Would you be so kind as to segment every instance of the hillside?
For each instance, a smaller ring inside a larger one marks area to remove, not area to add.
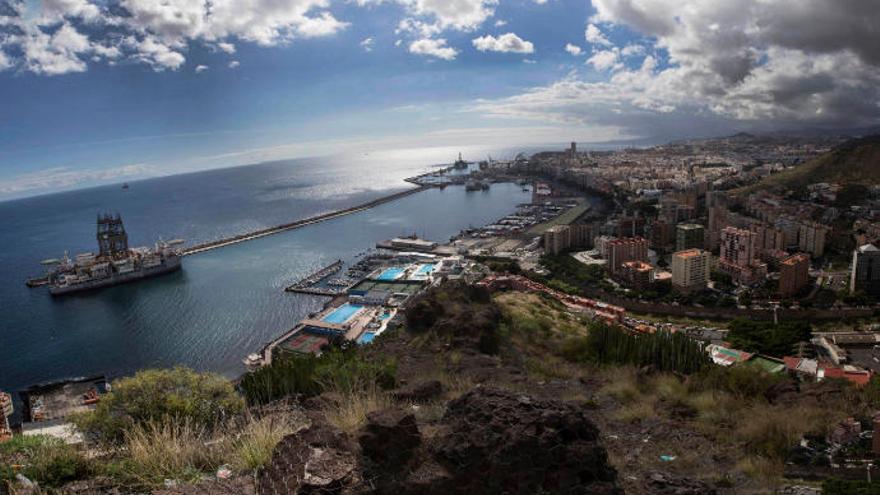
[[[842,185],[855,185],[868,186],[880,184],[880,134],[851,140],[838,146],[831,151],[810,161],[805,164],[778,174],[773,175],[748,188],[749,191],[783,188],[795,190],[803,188],[810,184],[819,182],[838,183]]]
[[[451,282],[428,291],[409,305],[403,324],[380,335],[371,346],[327,348],[321,356],[287,356],[243,378],[236,389],[221,377],[181,369],[144,371],[116,382],[94,411],[75,419],[88,442],[79,448],[32,436],[0,445],[0,493],[31,493],[17,474],[63,494],[245,495],[268,494],[600,494],[694,495],[774,492],[783,486],[842,473],[826,469],[823,441],[840,421],[851,416],[868,422],[880,404],[876,385],[860,391],[841,381],[800,382],[753,367],[715,368],[698,345],[682,334],[632,334],[591,321],[551,297],[515,292],[490,293],[478,287]],[[803,438],[813,438],[810,449],[800,447]],[[841,457],[864,452],[840,450]],[[846,487],[828,494],[855,492]],[[852,475],[862,480],[861,467]]]

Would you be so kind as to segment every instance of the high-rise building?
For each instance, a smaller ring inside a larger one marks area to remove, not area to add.
[[[617,277],[628,286],[638,291],[647,289],[653,281],[654,273],[654,269],[652,265],[643,261],[630,261],[622,263]]]
[[[567,225],[557,225],[551,227],[545,231],[543,241],[544,239],[544,254],[557,255],[567,250],[571,247],[571,228]]]
[[[721,231],[720,248],[720,256],[718,266],[720,270],[731,275],[736,283],[744,285],[752,285],[764,279],[767,273],[767,265],[755,259],[754,240],[754,234],[749,230],[727,227]]]
[[[853,256],[850,288],[851,292],[862,291],[874,296],[880,296],[880,250],[874,244],[866,244],[854,250]]]
[[[639,237],[631,237],[611,240],[606,243],[607,257],[608,262],[607,267],[611,273],[617,273],[621,270],[623,263],[631,261],[638,261],[647,262],[648,258],[648,244],[646,239]]]
[[[650,243],[653,248],[666,248],[674,244],[676,232],[674,226],[662,219],[658,219],[650,224]]]
[[[576,248],[588,248],[592,247],[593,231],[592,225],[585,223],[574,223],[569,225],[570,231],[570,239],[571,247]]]
[[[784,238],[784,249],[797,249],[799,244],[798,242],[800,223],[794,219],[787,217],[780,217],[775,220],[774,227],[783,232]]]
[[[700,249],[690,249],[674,253],[672,257],[672,283],[674,287],[682,291],[688,292],[705,288],[710,276],[710,254]]]
[[[676,228],[676,251],[683,251],[691,249],[703,249],[705,242],[705,230],[703,226],[698,224],[679,224]]]
[[[755,259],[754,246],[754,236],[751,231],[740,229],[733,227],[726,227],[721,231],[720,248],[720,261],[741,267],[747,267],[751,265]]]
[[[634,216],[625,216],[618,219],[616,233],[618,237],[635,237],[644,235],[646,222],[644,217]]]
[[[756,255],[761,256],[764,252],[785,250],[785,234],[782,230],[766,224],[760,223],[755,223],[751,225],[749,230],[754,233],[754,244]]]
[[[606,235],[602,235],[594,238],[593,241],[593,247],[604,259],[608,260],[609,256],[608,243],[614,240],[614,238],[610,236]]]
[[[779,294],[783,297],[790,297],[796,294],[809,284],[809,276],[810,258],[807,254],[801,253],[789,257],[780,262],[779,267],[780,274],[779,285]]]
[[[720,243],[720,234],[721,230],[725,224],[728,211],[727,208],[727,198],[724,192],[720,191],[706,191],[705,200],[708,217],[706,241],[707,243],[706,247],[711,250],[716,249]]]
[[[826,237],[830,229],[824,225],[814,222],[804,222],[800,224],[798,235],[798,244],[800,250],[811,254],[812,258],[821,257],[824,253]]]

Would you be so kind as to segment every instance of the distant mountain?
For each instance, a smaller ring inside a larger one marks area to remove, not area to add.
[[[813,183],[825,182],[846,185],[861,185],[868,186],[880,184],[880,134],[845,141],[827,153],[795,168],[768,177],[749,190],[775,188],[798,189]]]

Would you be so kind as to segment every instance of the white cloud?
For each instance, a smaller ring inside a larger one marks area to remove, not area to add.
[[[154,70],[161,72],[167,69],[176,70],[184,64],[185,58],[182,54],[170,48],[152,36],[146,36],[141,41],[133,37],[126,38],[125,43],[136,52],[135,57],[139,60],[152,66]]]
[[[447,46],[447,41],[444,39],[426,39],[415,40],[409,46],[409,52],[413,54],[436,57],[445,60],[452,60],[456,58],[458,51],[451,47]]]
[[[586,41],[594,45],[605,46],[611,46],[612,44],[602,32],[596,25],[591,23],[587,27],[585,31],[585,37]]]
[[[854,127],[880,124],[880,32],[880,11],[873,0],[803,0],[795,3],[778,0],[742,0],[737,2],[660,0],[591,0],[596,12],[584,37],[594,45],[589,63],[598,70],[609,71],[604,81],[581,80],[576,74],[512,97],[478,103],[479,111],[501,117],[524,118],[589,125],[613,125],[631,134],[645,136],[718,133],[738,129],[794,129],[808,127]],[[612,44],[598,26],[624,26],[640,35],[642,41],[619,48]]]
[[[156,170],[150,166],[142,164],[135,164],[103,169],[73,169],[66,167],[57,167],[20,175],[8,180],[0,181],[0,196],[14,196],[37,193],[44,191],[66,189],[117,182],[128,179],[148,177],[158,175]]]
[[[25,34],[21,45],[24,56],[24,62],[27,69],[35,73],[49,75],[57,75],[74,72],[82,72],[86,70],[86,63],[80,56],[92,52],[92,46],[88,38],[79,32],[71,24],[65,23],[51,36],[34,26]]]
[[[633,44],[628,44],[620,52],[622,56],[627,57],[637,56],[645,54],[646,49],[643,45]]]
[[[442,30],[449,28],[458,30],[469,31],[476,29],[488,18],[494,15],[494,10],[499,0],[398,0],[410,10],[413,14],[433,18]]]
[[[499,0],[356,0],[359,5],[376,4],[385,1],[395,2],[405,8],[408,15],[399,22],[395,34],[402,35],[412,40],[409,44],[411,53],[434,56],[448,60],[454,59],[458,52],[455,48],[449,47],[443,42],[442,46],[438,44],[436,37],[439,33],[449,30],[469,32],[476,30],[489,18],[494,15]],[[494,24],[501,27],[506,21],[498,20]]]
[[[567,52],[573,56],[577,56],[581,55],[582,51],[582,49],[580,46],[574,45],[568,42],[565,46],[566,53]]]
[[[86,60],[116,59],[124,57],[147,63],[159,70],[179,68],[185,61],[184,54],[192,43],[201,43],[229,54],[235,53],[236,48],[231,39],[271,46],[302,38],[330,36],[346,28],[349,24],[334,17],[328,10],[331,0],[214,0],[207,2],[196,0],[116,0],[109,2],[102,0],[44,0],[32,6],[23,2],[0,2],[8,14],[0,17],[0,21],[26,34],[0,34],[0,44],[18,46],[23,55],[12,62],[34,72],[46,74],[86,71]],[[56,40],[52,30],[57,26],[95,26],[87,32],[96,37],[92,49],[62,48],[62,44],[76,40]]]
[[[529,54],[534,52],[534,46],[531,42],[523,40],[515,34],[510,32],[496,37],[489,35],[483,36],[472,40],[473,46],[480,51],[490,51],[506,53],[514,53]]]
[[[41,5],[42,6],[41,17],[38,22],[41,24],[53,24],[62,21],[65,17],[70,18],[78,18],[90,23],[99,20],[102,14],[100,8],[87,0],[42,0]]]
[[[234,60],[229,62],[228,67],[232,69],[236,68],[240,66],[240,62],[236,60]]]
[[[208,70],[210,68],[206,65],[197,65],[194,70],[196,73],[200,73]]]
[[[611,69],[619,69],[623,67],[619,60],[619,50],[615,48],[607,50],[602,50],[594,52],[592,56],[587,61],[587,63],[593,65],[598,71],[605,71]]]
[[[497,27],[502,27],[506,25],[507,25],[507,21],[499,19],[495,21],[494,26]]]
[[[0,48],[0,71],[2,71],[11,67],[12,67],[12,62]]]
[[[360,42],[360,46],[367,52],[371,52],[373,49],[374,43],[374,39],[371,37],[367,37],[369,38],[366,38]]]

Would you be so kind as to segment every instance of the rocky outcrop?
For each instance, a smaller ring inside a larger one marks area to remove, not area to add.
[[[359,484],[358,461],[355,448],[342,433],[325,426],[314,426],[284,438],[275,449],[271,463],[261,474],[259,480],[259,493],[268,495],[297,494],[333,494],[342,493],[346,488]]]
[[[598,431],[581,407],[565,402],[539,400],[496,388],[478,388],[449,403],[442,425],[443,430],[433,444],[432,450],[439,462],[447,468],[452,478],[453,493],[518,494],[546,493],[589,494],[622,494],[616,483],[616,471],[609,465],[605,450],[599,443]]]
[[[421,444],[421,437],[415,416],[405,411],[389,409],[370,413],[367,417],[367,422],[359,439],[362,452],[371,469],[375,471],[389,473],[397,473],[405,470],[410,466],[416,450]]]
[[[393,397],[398,401],[403,402],[422,403],[429,402],[440,397],[443,392],[443,387],[440,381],[436,380],[429,380],[395,392]]]
[[[718,491],[706,482],[668,475],[663,473],[655,472],[650,475],[646,480],[644,493],[655,495],[715,495]]]

